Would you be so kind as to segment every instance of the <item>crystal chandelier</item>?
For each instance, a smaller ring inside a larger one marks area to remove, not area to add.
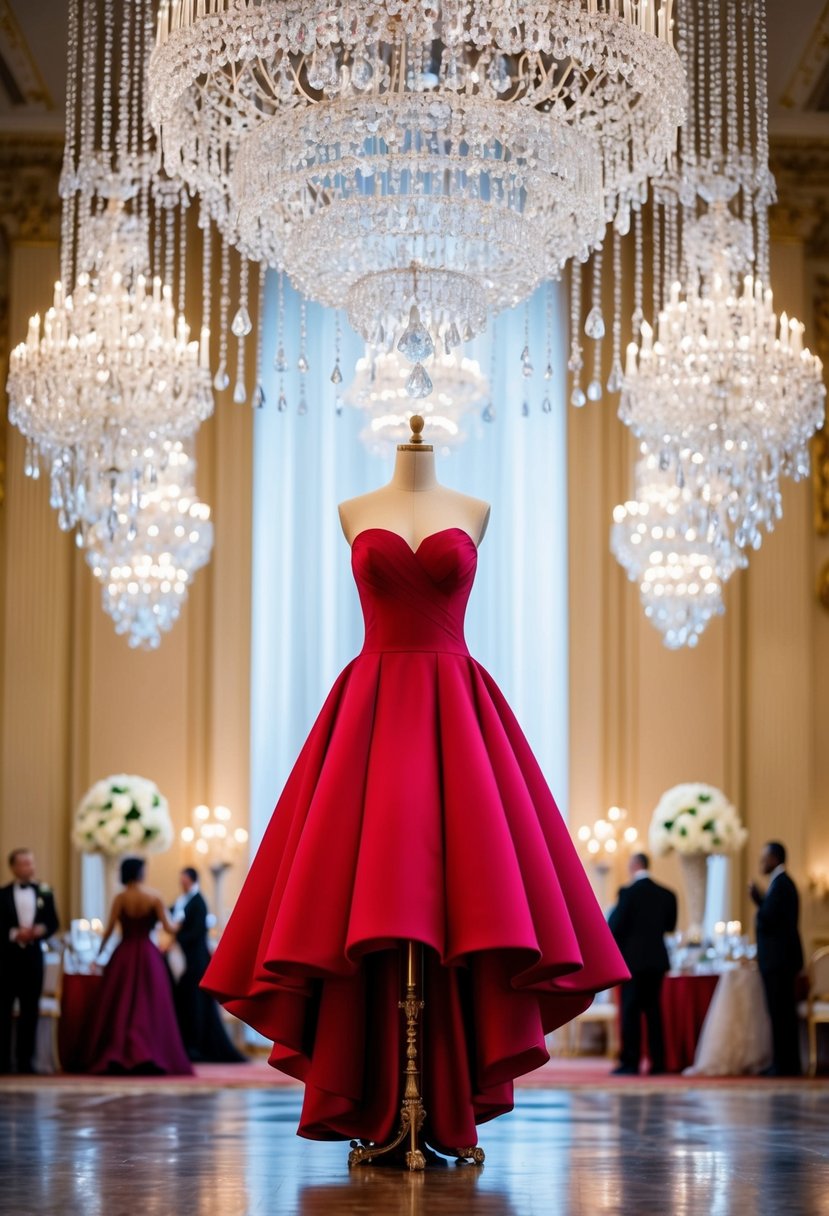
[[[695,646],[711,618],[724,612],[723,585],[737,569],[747,564],[743,551],[732,544],[720,526],[717,506],[724,494],[719,485],[701,491],[699,487],[680,486],[676,469],[645,448],[636,465],[634,498],[614,508],[610,549],[631,580],[638,584],[645,615],[662,634],[665,645],[671,649]]]
[[[687,67],[691,93],[688,126],[681,133],[678,175],[656,185],[654,226],[655,328],[642,321],[635,340],[628,347],[620,412],[621,419],[674,469],[681,486],[706,492],[718,526],[739,548],[756,547],[781,513],[780,477],[800,478],[808,473],[808,439],[822,423],[825,393],[820,360],[803,347],[803,326],[795,318],[775,314],[768,270],[768,211],[775,189],[768,168],[765,1],[737,5],[716,0],[683,1],[679,6],[679,50]]]
[[[161,471],[153,488],[142,488],[136,512],[134,486],[122,476],[112,488],[110,510],[90,527],[87,535],[86,560],[102,587],[102,608],[114,621],[117,635],[126,637],[131,648],[156,649],[179,616],[195,573],[208,562],[214,541],[209,507],[198,499],[194,490],[195,464],[178,441],[163,444],[163,457],[156,462]]]
[[[209,331],[204,326],[196,343],[183,316],[183,248],[178,249],[179,277],[178,306],[174,303],[172,277],[176,254],[176,224],[172,207],[181,191],[152,177],[151,137],[144,110],[146,64],[152,42],[152,0],[135,0],[118,8],[113,0],[70,0],[65,151],[60,187],[63,200],[61,275],[46,315],[31,317],[27,339],[12,351],[8,383],[10,419],[27,439],[26,472],[36,478],[44,467],[51,476],[51,500],[63,529],[75,528],[80,545],[102,510],[109,513],[108,490],[114,480],[129,482],[135,500],[155,476],[154,452],[161,451],[166,439],[190,436],[213,409],[208,360]],[[167,281],[151,271],[152,253],[157,264],[164,257]]]
[[[381,0],[336,5],[321,0],[162,0],[149,83],[153,118],[162,131],[165,168],[201,197],[226,237],[252,260],[284,269],[303,293],[331,307],[346,306],[351,324],[367,342],[381,344],[390,336],[415,368],[415,388],[430,391],[418,370],[437,348],[448,352],[484,328],[487,316],[526,298],[542,278],[557,276],[568,258],[587,256],[612,219],[622,230],[674,146],[683,100],[682,69],[671,43],[671,0],[631,3],[627,0],[475,0],[430,0],[420,5]]]
[[[447,452],[465,440],[466,434],[461,425],[465,415],[480,409],[489,397],[489,385],[477,362],[456,352],[436,354],[430,373],[435,391],[414,409],[407,383],[412,373],[411,368],[396,350],[378,352],[368,349],[356,366],[354,378],[344,397],[347,403],[366,412],[369,421],[361,433],[361,440],[374,455],[389,456],[398,443],[406,442],[410,434],[409,420],[414,412],[421,412],[427,420],[431,442]]]

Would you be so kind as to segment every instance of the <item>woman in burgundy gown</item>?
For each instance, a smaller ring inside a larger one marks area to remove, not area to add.
[[[367,628],[362,652],[340,674],[293,769],[204,981],[225,1005],[274,1042],[270,1063],[306,1084],[299,1134],[316,1139],[360,1138],[384,1143],[396,1129],[401,1093],[400,943],[411,939],[425,946],[422,1072],[427,1141],[436,1146],[475,1145],[476,1125],[513,1108],[513,1079],[548,1060],[544,1036],[588,1007],[595,993],[628,977],[544,778],[510,709],[490,676],[470,657],[463,636],[464,613],[476,571],[477,547],[467,532],[453,526],[428,535],[415,551],[398,533],[375,527],[362,530],[352,544],[352,564]]]
[[[87,1071],[91,1073],[192,1074],[193,1070],[181,1039],[176,1019],[170,978],[162,955],[150,939],[150,934],[159,921],[168,933],[175,933],[160,895],[142,886],[145,869],[143,859],[127,858],[121,863],[121,881],[126,889],[114,899],[102,944],[102,950],[118,923],[123,936],[106,968],[90,1036]]]

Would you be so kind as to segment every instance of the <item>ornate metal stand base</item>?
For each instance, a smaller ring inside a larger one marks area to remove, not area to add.
[[[407,981],[405,998],[398,1003],[406,1018],[406,1057],[404,1093],[400,1113],[400,1124],[396,1135],[388,1144],[378,1145],[364,1141],[351,1141],[348,1163],[350,1168],[375,1161],[399,1150],[409,1171],[421,1171],[426,1168],[427,1154],[435,1160],[435,1155],[420,1137],[426,1116],[421,1094],[417,1044],[419,1019],[425,1003],[418,990],[420,986],[420,960],[414,942],[407,942]],[[467,1162],[480,1167],[485,1161],[484,1150],[476,1146],[450,1150],[458,1163]]]

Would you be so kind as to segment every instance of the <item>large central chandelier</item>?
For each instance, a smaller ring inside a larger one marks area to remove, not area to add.
[[[649,178],[661,171],[674,144],[683,104],[682,69],[671,42],[671,0],[514,0],[427,0],[423,3],[383,0],[336,4],[317,0],[164,0],[159,13],[157,46],[150,65],[150,107],[162,132],[165,167],[201,196],[224,234],[250,259],[286,270],[299,290],[326,305],[347,308],[351,323],[367,342],[382,344],[393,334],[402,354],[417,366],[440,347],[447,352],[483,329],[488,314],[515,305],[574,256],[585,258],[611,220],[625,230],[630,208],[643,202]]]
[[[769,282],[768,211],[775,189],[768,167],[767,57],[764,0],[741,4],[720,0],[682,0],[678,6],[679,48],[687,69],[690,89],[689,122],[681,133],[677,174],[657,183],[655,190],[654,242],[655,326],[643,321],[628,350],[619,416],[673,470],[680,486],[705,495],[720,527],[739,548],[757,548],[781,512],[780,477],[808,474],[808,439],[822,423],[825,398],[821,362],[804,347],[802,323],[775,311]]]

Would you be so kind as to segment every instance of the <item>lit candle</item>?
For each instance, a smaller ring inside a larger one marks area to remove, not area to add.
[[[205,369],[209,368],[209,362],[210,330],[208,326],[202,326],[200,331],[199,354],[199,364],[200,368]]]
[[[629,377],[635,376],[637,372],[637,360],[638,348],[636,343],[632,341],[628,343],[626,350],[626,358],[625,375]]]

